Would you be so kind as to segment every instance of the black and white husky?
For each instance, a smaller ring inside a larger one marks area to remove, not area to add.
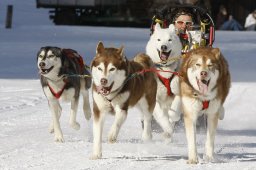
[[[75,51],[71,49],[63,49],[56,47],[47,46],[40,49],[37,55],[37,64],[39,71],[42,86],[44,93],[48,100],[49,107],[53,116],[53,120],[49,128],[50,133],[54,132],[54,136],[55,141],[60,142],[64,142],[63,135],[61,130],[59,121],[61,114],[62,109],[60,105],[59,100],[71,102],[70,118],[69,122],[72,128],[79,130],[80,126],[76,120],[76,116],[79,100],[79,94],[81,93],[83,97],[83,108],[84,114],[86,119],[89,120],[91,116],[91,111],[89,103],[89,97],[88,90],[91,85],[91,77],[83,77],[79,75],[89,75],[89,72],[85,68],[82,57]]]

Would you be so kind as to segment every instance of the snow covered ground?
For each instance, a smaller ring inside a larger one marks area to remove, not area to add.
[[[73,130],[68,124],[70,104],[63,103],[63,113],[60,121],[66,143],[54,143],[53,135],[48,133],[48,128],[51,118],[46,99],[41,88],[37,73],[36,62],[36,54],[41,46],[51,45],[75,49],[83,56],[85,61],[89,64],[95,53],[95,48],[98,41],[103,41],[106,46],[125,46],[126,55],[130,57],[139,52],[144,52],[146,43],[149,38],[149,29],[122,28],[54,26],[48,19],[47,9],[35,9],[35,0],[18,1],[12,0],[1,0],[0,5],[0,127],[0,170],[50,169],[67,170],[73,169],[77,170],[92,169],[162,169],[189,170],[193,169],[206,170],[221,170],[225,169],[242,170],[256,170],[256,90],[256,59],[255,55],[256,43],[256,32],[231,32],[217,31],[215,46],[220,48],[229,62],[232,79],[232,85],[230,93],[225,104],[226,114],[225,119],[219,122],[216,138],[215,150],[217,163],[206,163],[202,160],[204,151],[205,135],[203,131],[197,135],[197,145],[201,163],[197,165],[186,165],[187,153],[186,139],[183,125],[179,126],[175,131],[173,143],[168,144],[163,141],[160,131],[156,126],[153,135],[153,142],[144,144],[141,140],[141,130],[140,117],[136,109],[131,109],[126,122],[120,132],[117,143],[113,144],[107,144],[107,134],[113,120],[113,116],[108,116],[105,124],[103,138],[103,158],[99,160],[88,160],[92,150],[92,120],[86,121],[83,116],[81,104],[78,111],[78,120],[81,126],[79,131]],[[9,30],[4,28],[5,13],[7,4],[14,4],[13,28]]]

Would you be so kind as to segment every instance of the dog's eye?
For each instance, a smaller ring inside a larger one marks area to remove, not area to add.
[[[200,67],[201,65],[202,64],[198,64],[197,62],[196,66]]]
[[[112,68],[108,71],[114,71],[115,69],[116,68]]]
[[[38,58],[42,59],[44,57],[41,55],[39,55]]]
[[[54,56],[55,55],[51,55],[47,56],[47,58],[53,58]]]
[[[99,66],[98,69],[99,71],[103,71],[102,70]]]
[[[208,67],[213,67],[213,65],[211,64],[209,64]]]
[[[159,39],[157,39],[157,41],[162,41]]]
[[[173,40],[172,39],[168,39],[169,42]]]

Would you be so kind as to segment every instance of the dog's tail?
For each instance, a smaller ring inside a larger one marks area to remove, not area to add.
[[[148,69],[153,67],[154,66],[153,62],[149,56],[147,54],[143,53],[140,53],[136,55],[133,60],[138,63],[142,65],[144,68]]]

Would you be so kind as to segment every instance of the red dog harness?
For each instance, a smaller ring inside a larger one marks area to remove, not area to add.
[[[158,73],[157,74],[157,75],[159,79],[163,84],[165,87],[166,87],[168,96],[169,96],[173,94],[171,90],[170,84],[174,76],[174,74],[171,74],[173,75],[169,78],[166,78],[162,76]]]
[[[204,101],[202,102],[203,106],[202,110],[204,110],[208,108],[209,106],[209,102],[211,101]]]
[[[48,82],[48,86],[53,96],[57,99],[59,99],[63,92],[65,88],[67,83],[65,82],[64,86],[63,87],[60,91],[56,92],[54,90],[49,84]]]
[[[85,67],[83,59],[77,52],[71,49],[62,49],[62,51],[61,51],[63,56],[68,58],[79,64],[79,73],[82,74],[83,74],[84,68]],[[56,92],[54,90],[49,84],[48,82],[48,86],[53,96],[57,99],[59,99],[62,94],[64,91],[67,84],[67,82],[64,78],[64,83],[65,83],[63,87],[60,91]]]

